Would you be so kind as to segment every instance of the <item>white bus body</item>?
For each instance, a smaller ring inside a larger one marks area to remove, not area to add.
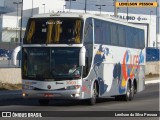
[[[22,83],[23,87],[22,89],[24,98],[38,98],[41,105],[47,105],[50,99],[88,99],[90,104],[95,104],[97,98],[111,96],[123,100],[132,100],[135,93],[144,90],[145,70],[145,45],[147,37],[146,36],[146,29],[141,26],[135,25],[113,18],[102,16],[86,14],[68,13],[54,13],[50,14],[41,14],[30,18],[27,28],[25,37],[23,42],[22,49]],[[75,72],[71,74],[66,72],[72,63],[76,63],[78,67],[79,75],[75,75]],[[65,34],[70,23],[74,23],[71,31],[76,35],[69,39],[65,38],[69,33]],[[46,22],[40,22],[44,20]],[[45,40],[41,39],[45,37]],[[60,41],[64,39],[62,43]]]

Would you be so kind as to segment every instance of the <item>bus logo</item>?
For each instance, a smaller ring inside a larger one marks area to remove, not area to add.
[[[50,89],[51,89],[51,85],[48,85],[47,88]]]

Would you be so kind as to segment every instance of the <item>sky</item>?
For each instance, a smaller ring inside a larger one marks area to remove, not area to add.
[[[54,7],[55,9],[61,11],[59,10],[63,10],[63,6],[65,3],[65,1],[63,0],[33,0],[33,8],[37,7],[42,8],[44,9],[44,5],[41,4],[45,4],[45,12],[53,11],[52,10]],[[24,4],[23,8],[26,9],[32,8],[32,0],[24,0]]]

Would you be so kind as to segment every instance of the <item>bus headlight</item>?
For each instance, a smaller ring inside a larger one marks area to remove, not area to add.
[[[27,90],[33,90],[35,88],[32,86],[26,85],[22,85],[22,89]]]
[[[67,86],[66,89],[67,90],[79,89],[80,87],[80,85],[76,85],[74,86]]]

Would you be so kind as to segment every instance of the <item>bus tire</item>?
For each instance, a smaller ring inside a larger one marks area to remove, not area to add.
[[[131,93],[130,100],[133,100],[135,92],[135,88],[134,84],[131,84]]]
[[[96,104],[96,100],[98,95],[98,88],[97,90],[98,87],[96,82],[95,81],[92,89],[92,96],[89,100],[89,105],[95,105]]]
[[[130,82],[129,81],[127,85],[127,89],[126,93],[123,97],[124,101],[131,101],[133,99],[134,95],[134,85]]]
[[[137,92],[137,85],[136,78],[133,83],[134,87],[134,94],[138,93]]]
[[[49,102],[49,100],[45,99],[39,99],[38,101],[41,106],[48,106]]]

